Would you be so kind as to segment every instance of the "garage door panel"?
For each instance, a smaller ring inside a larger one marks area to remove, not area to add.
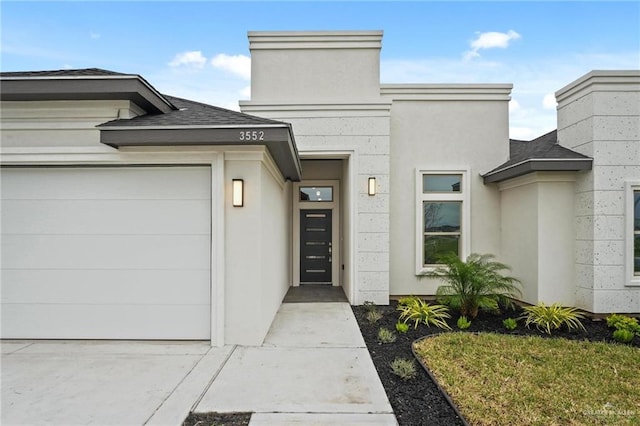
[[[10,304],[2,307],[2,338],[53,339],[138,339],[143,338],[164,340],[181,339],[205,340],[210,338],[209,329],[209,307],[200,305],[86,305]],[[26,319],[16,323],[14,318]]]
[[[208,268],[210,263],[209,253],[210,237],[201,235],[189,236],[162,236],[76,235],[4,235],[2,241],[3,268],[12,269],[77,269],[80,264],[82,269],[193,269]]]
[[[4,200],[2,206],[2,232],[16,234],[94,234],[97,230],[104,234],[197,234],[210,229],[210,200]]]
[[[9,173],[3,174],[1,187],[4,200],[15,199],[88,199],[92,200],[101,199],[130,199],[134,200],[145,199],[201,199],[205,200],[210,198],[210,185],[194,185],[193,182],[210,182],[211,176],[209,167],[134,167],[88,168],[79,167],[54,169],[48,168],[26,168],[4,169]]]
[[[3,287],[1,294],[2,303],[19,303],[76,304],[80,303],[97,304],[170,304],[178,301],[183,304],[200,305],[210,305],[210,289],[201,283],[208,282],[210,273],[208,269],[188,271],[176,270],[2,270],[2,282],[18,284]]]
[[[160,339],[210,339],[211,231],[211,171],[209,167],[162,167],[86,168],[2,168],[0,181],[2,201],[1,275],[2,283],[2,338]]]

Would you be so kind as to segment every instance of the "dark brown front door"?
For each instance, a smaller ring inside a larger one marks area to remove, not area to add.
[[[301,284],[310,283],[323,283],[332,284],[332,211],[328,209],[318,210],[313,210],[300,210],[300,280]]]

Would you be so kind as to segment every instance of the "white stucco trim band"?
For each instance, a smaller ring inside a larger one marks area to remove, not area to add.
[[[352,49],[356,48],[381,49],[383,32],[384,31],[378,30],[372,31],[265,31],[248,31],[248,37],[250,46],[250,50],[289,49]]]
[[[585,75],[555,92],[556,99],[558,104],[572,101],[594,91],[609,91],[613,92],[622,91],[628,92],[633,91],[640,91],[640,70],[594,70]]]
[[[395,101],[509,101],[513,84],[383,84],[380,90],[381,96],[387,98],[391,98]]]

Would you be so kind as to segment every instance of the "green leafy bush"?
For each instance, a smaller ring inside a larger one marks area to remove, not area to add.
[[[492,260],[494,256],[486,254],[470,254],[464,262],[455,255],[448,255],[441,258],[442,265],[425,276],[442,278],[447,284],[437,288],[438,301],[458,310],[463,315],[472,319],[476,317],[479,309],[497,311],[501,305],[512,309],[513,305],[512,298],[521,294],[516,284],[520,281],[513,277],[502,275],[503,271],[511,269],[506,265]]]
[[[395,327],[397,331],[401,333],[405,333],[408,331],[409,327],[409,325],[403,322],[400,321],[396,323]]]
[[[413,297],[404,305],[400,305],[396,308],[401,312],[400,319],[406,323],[413,320],[415,328],[421,323],[422,323],[428,326],[433,325],[437,327],[451,330],[445,319],[450,318],[447,307],[442,305],[432,305],[417,297]]]
[[[401,358],[396,358],[390,364],[392,372],[404,380],[408,380],[416,377],[417,374],[415,364],[413,360]]]
[[[513,329],[517,328],[517,320],[512,318],[508,318],[504,320],[503,319],[503,324],[506,329],[509,330],[515,330]]]
[[[632,341],[634,337],[635,334],[629,330],[623,329],[618,329],[613,332],[613,336],[614,340],[615,340],[622,343],[628,343]]]
[[[640,325],[636,318],[630,317],[623,315],[617,314],[613,314],[606,318],[608,326],[616,329],[617,330],[625,330],[640,336]]]
[[[462,330],[469,328],[471,325],[471,321],[470,321],[463,315],[464,316],[460,316],[457,321],[457,327]]]
[[[375,310],[371,310],[366,313],[366,319],[371,323],[375,323],[380,320],[383,316],[376,308]]]
[[[544,331],[550,335],[553,330],[558,329],[564,324],[569,330],[578,329],[586,330],[580,321],[584,317],[576,308],[564,307],[557,303],[547,306],[542,301],[536,305],[525,307],[524,310],[526,314],[522,317],[526,319],[525,324],[528,328],[530,324],[534,324],[539,330]]]
[[[395,342],[397,338],[396,334],[392,331],[386,328],[380,328],[378,332],[378,341],[381,343],[391,343]]]

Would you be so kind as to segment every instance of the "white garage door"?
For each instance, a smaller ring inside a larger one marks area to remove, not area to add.
[[[209,167],[154,167],[66,168],[5,168],[1,170],[1,223],[2,229],[1,258],[2,338],[123,339],[210,339],[210,318],[211,172]]]

